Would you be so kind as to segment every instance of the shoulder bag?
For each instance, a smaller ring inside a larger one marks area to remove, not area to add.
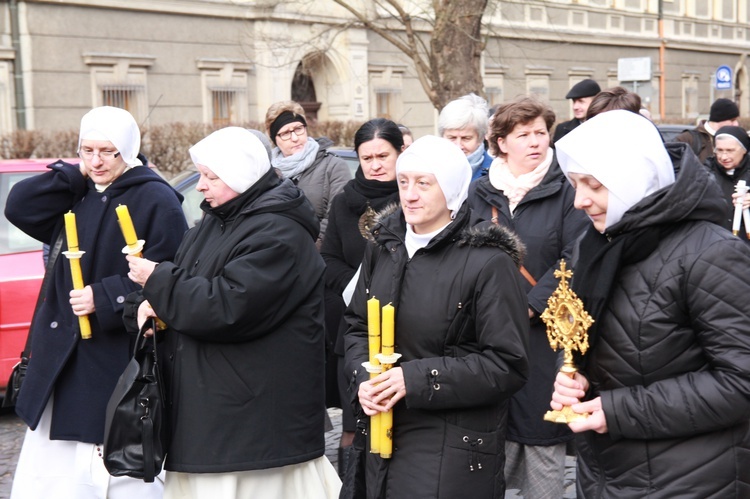
[[[168,443],[168,432],[163,385],[157,353],[156,328],[156,321],[152,319],[143,324],[135,343],[134,354],[118,381],[107,405],[103,446],[103,456],[104,464],[109,473],[114,476],[128,476],[142,479],[146,482],[153,482],[156,475],[160,473],[163,465]],[[143,334],[150,328],[155,333],[148,338]]]

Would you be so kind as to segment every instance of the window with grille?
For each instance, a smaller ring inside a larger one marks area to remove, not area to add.
[[[393,119],[395,109],[395,92],[388,90],[376,90],[375,94],[376,98],[376,116],[389,119]]]
[[[146,55],[111,53],[83,53],[84,61],[90,68],[92,79],[91,93],[92,97],[92,107],[103,106],[110,106],[124,109],[131,113],[138,123],[142,123],[148,116],[148,89],[147,82],[148,68],[155,62],[155,56]]]
[[[135,116],[138,114],[137,104],[139,95],[144,91],[143,87],[134,85],[105,85],[101,87],[102,93],[102,105],[116,107],[124,109],[128,111]]]
[[[239,94],[240,90],[235,88],[209,88],[211,94],[212,116],[212,121],[213,125],[222,127],[232,124],[240,124],[240,114],[238,105],[239,101]]]
[[[248,121],[249,109],[249,96],[250,76],[254,72],[252,63],[244,60],[233,60],[221,58],[202,58],[197,61],[197,66],[201,73],[203,122],[218,127],[222,127],[230,125],[241,125]]]

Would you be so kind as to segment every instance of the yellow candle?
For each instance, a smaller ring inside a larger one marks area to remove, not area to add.
[[[379,300],[374,297],[367,301],[368,311],[368,329],[369,351],[369,361],[371,364],[375,364],[379,362],[375,356],[380,353],[381,345],[380,318],[380,309]]]
[[[68,249],[66,256],[69,260],[71,269],[71,275],[74,289],[79,290],[83,289],[84,285],[80,260],[82,252],[79,251],[79,247],[76,224],[75,214],[70,211],[64,215],[65,228],[68,245]],[[86,339],[91,338],[91,328],[88,316],[78,316],[81,338]]]
[[[138,240],[132,220],[126,205],[118,205],[116,208],[117,217],[127,246],[132,250],[138,249]],[[134,253],[133,253],[134,256],[141,256],[140,252]]]
[[[76,223],[76,219],[75,214],[71,211],[70,211],[64,215],[65,228],[68,246],[68,251],[78,251],[79,246],[77,232]]]
[[[367,301],[368,319],[368,333],[369,355],[369,361],[372,366],[379,366],[379,361],[375,356],[380,353],[380,305],[378,299],[374,297]],[[380,453],[381,431],[380,412],[374,416],[370,416],[370,453]],[[370,373],[370,379],[376,377],[379,373]]]
[[[383,355],[392,355],[394,351],[395,336],[394,331],[394,308],[390,303],[382,308],[382,351]],[[380,423],[381,427],[379,448],[381,458],[390,458],[392,454],[392,438],[393,416],[392,409],[380,414]],[[384,369],[390,369],[391,364],[384,364]]]
[[[382,308],[382,353],[385,355],[392,355],[394,351],[395,336],[394,331],[394,319],[395,309],[390,303]]]

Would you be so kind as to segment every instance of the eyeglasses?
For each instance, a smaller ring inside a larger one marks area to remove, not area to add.
[[[738,152],[738,149],[720,149],[716,148],[718,149],[714,149],[714,152],[717,157],[719,156],[728,155],[733,155]]]
[[[119,152],[114,150],[102,150],[86,149],[82,148],[79,152],[79,157],[89,160],[95,156],[99,156],[100,160],[104,162],[121,156]]]
[[[277,134],[277,137],[285,141],[290,139],[292,132],[298,137],[305,133],[306,129],[306,125],[300,125],[292,129]]]

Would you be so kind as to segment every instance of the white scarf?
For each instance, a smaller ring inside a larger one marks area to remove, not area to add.
[[[320,145],[313,139],[308,137],[307,141],[303,150],[298,153],[285,157],[283,155],[278,147],[275,147],[272,152],[272,159],[271,163],[273,167],[279,170],[284,178],[294,179],[312,165],[316,158]]]
[[[554,149],[548,148],[546,156],[539,165],[530,172],[516,176],[510,171],[510,168],[504,158],[498,157],[492,161],[489,171],[489,179],[492,186],[505,194],[509,201],[509,208],[512,215],[515,208],[525,196],[527,192],[539,184],[547,173],[554,157]]]

